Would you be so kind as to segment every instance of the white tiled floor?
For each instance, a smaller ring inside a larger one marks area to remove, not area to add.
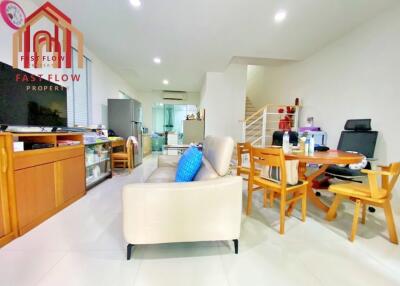
[[[400,247],[388,242],[385,222],[380,211],[374,214],[369,214],[366,225],[360,224],[358,234],[353,244],[346,239],[351,223],[352,205],[341,206],[337,220],[331,223],[325,221],[321,212],[310,206],[306,224],[299,221],[297,211],[292,218],[287,219],[286,235],[282,236],[278,235],[278,208],[261,208],[261,195],[256,195],[253,214],[249,217],[243,216],[239,255],[233,255],[232,242],[210,242],[144,246],[135,247],[132,261],[125,261],[126,244],[122,237],[121,222],[121,188],[125,183],[142,181],[155,167],[155,158],[150,157],[130,175],[119,175],[105,182],[93,189],[83,198],[30,232],[0,250],[0,286],[63,285],[69,286],[82,285],[88,286],[115,285],[147,286],[160,285],[188,286],[205,285],[231,286],[242,285],[325,285],[329,286],[364,285],[400,285]],[[398,224],[400,219],[396,217]]]

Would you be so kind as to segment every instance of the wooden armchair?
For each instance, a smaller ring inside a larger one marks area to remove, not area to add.
[[[353,241],[357,232],[359,211],[362,204],[362,223],[365,224],[366,220],[366,209],[368,205],[370,205],[383,208],[385,215],[390,238],[390,241],[395,244],[398,244],[398,239],[390,201],[392,196],[392,191],[397,181],[400,174],[400,162],[390,164],[389,166],[380,166],[381,171],[366,170],[362,170],[362,172],[368,175],[368,184],[354,183],[331,185],[329,190],[336,193],[336,197],[325,218],[329,221],[335,219],[336,211],[342,199],[349,199],[355,202],[355,208],[351,233],[348,240]],[[382,176],[381,187],[378,184],[378,175]]]
[[[132,141],[133,140],[127,140],[126,152],[118,152],[112,153],[112,166],[113,170],[116,166],[122,166],[122,168],[128,168],[129,174],[133,168],[133,149],[134,145]]]
[[[251,144],[246,142],[247,143],[237,143],[237,175],[240,176],[243,174],[248,175],[250,174],[250,168],[242,165],[243,163],[243,155],[248,154],[250,154]]]
[[[252,194],[255,190],[254,185],[260,186],[264,193],[264,207],[266,207],[267,201],[267,190],[269,190],[271,208],[275,197],[275,194],[280,195],[280,234],[284,234],[285,214],[286,208],[289,204],[298,200],[302,200],[302,212],[301,210],[302,221],[305,221],[306,217],[307,189],[307,181],[301,181],[296,185],[287,185],[287,179],[285,157],[282,148],[256,148],[252,147],[250,155],[250,172],[248,184],[248,192],[247,215],[250,215],[252,207]],[[256,172],[256,166],[265,167],[265,166],[276,167],[280,168],[280,184],[261,177],[259,172]],[[288,201],[288,195],[293,195]]]

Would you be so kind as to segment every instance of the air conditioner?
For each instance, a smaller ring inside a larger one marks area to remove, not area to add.
[[[162,96],[163,99],[166,100],[175,100],[180,101],[185,99],[186,92],[184,91],[163,91]]]

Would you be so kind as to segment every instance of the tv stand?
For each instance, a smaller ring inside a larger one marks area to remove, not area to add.
[[[67,206],[85,195],[86,191],[85,184],[85,164],[83,138],[82,133],[16,133],[12,134],[8,133],[10,137],[14,139],[10,141],[31,142],[53,145],[53,147],[44,149],[28,150],[18,152],[8,151],[12,153],[13,179],[16,198],[16,205],[18,225],[18,234],[22,235],[49,218]],[[62,143],[67,140],[76,141],[77,145],[72,145],[64,146]]]

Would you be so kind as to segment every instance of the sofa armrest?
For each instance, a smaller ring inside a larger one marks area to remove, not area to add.
[[[158,167],[177,167],[180,157],[180,155],[159,155],[158,158]]]
[[[238,239],[240,234],[242,207],[242,178],[237,176],[229,176],[213,180],[184,183],[146,183],[126,185],[123,189],[123,228],[126,241],[132,244],[148,244],[193,241],[209,241]]]

